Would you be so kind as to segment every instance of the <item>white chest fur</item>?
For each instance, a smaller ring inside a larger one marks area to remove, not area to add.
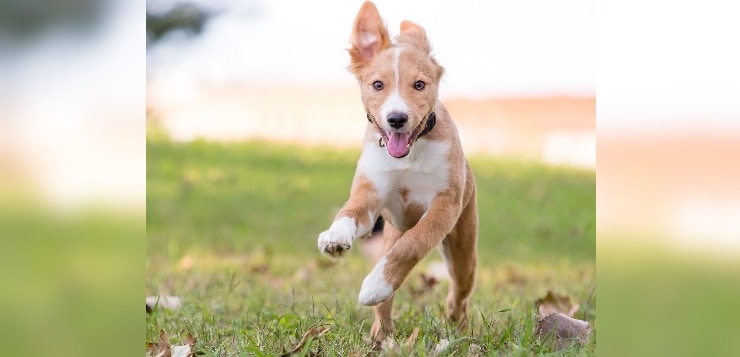
[[[415,144],[408,156],[401,158],[394,158],[387,154],[386,150],[375,143],[366,143],[359,160],[357,168],[358,172],[370,181],[382,197],[383,207],[390,215],[389,219],[394,226],[402,230],[410,228],[404,226],[404,210],[411,204],[419,206],[426,212],[433,198],[448,187],[450,178],[449,174],[450,170],[449,155],[450,143],[420,139]]]

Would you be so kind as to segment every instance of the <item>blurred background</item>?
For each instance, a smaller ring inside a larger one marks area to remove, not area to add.
[[[0,283],[3,287],[0,297],[0,342],[8,355],[39,356],[43,355],[74,356],[101,354],[130,355],[140,352],[141,329],[141,282],[145,269],[142,263],[145,238],[145,139],[146,63],[144,3],[125,0],[0,1]],[[111,347],[132,335],[131,349]]]
[[[189,25],[164,21],[178,2],[65,0],[28,2],[0,1],[0,251],[3,289],[0,314],[6,324],[0,339],[8,355],[82,355],[81,350],[126,355],[140,352],[140,309],[145,241],[146,167],[146,124],[153,122],[175,141],[187,142],[199,137],[220,140],[258,137],[302,143],[351,145],[361,119],[353,78],[345,72],[347,39],[358,1],[327,4],[208,1],[180,7]],[[739,206],[740,75],[736,13],[722,1],[648,2],[543,1],[467,3],[405,2],[401,4],[380,1],[376,3],[392,30],[405,17],[425,25],[439,61],[447,68],[441,93],[459,125],[468,150],[592,168],[598,162],[597,236],[600,354],[685,355],[732,355],[737,331]],[[342,138],[290,120],[296,113],[336,127]],[[238,120],[241,112],[270,116],[276,122],[246,123]],[[307,106],[287,103],[277,93],[286,90],[293,99],[306,97]],[[594,161],[593,133],[597,129],[598,159]],[[543,120],[544,113],[554,113],[563,120]]]
[[[155,0],[147,2],[147,110],[175,140],[185,141],[201,138],[212,140],[232,140],[262,138],[284,142],[345,147],[359,146],[365,124],[356,81],[347,70],[349,39],[354,18],[362,1],[333,2],[201,1],[186,2]],[[588,1],[538,2],[470,2],[456,3],[416,1],[377,1],[377,6],[394,36],[402,19],[409,19],[423,25],[434,46],[434,55],[446,69],[439,94],[458,124],[466,152],[518,157],[593,169],[595,165],[595,115],[593,49],[593,3]],[[317,8],[331,9],[330,14],[319,16]]]
[[[597,3],[595,61],[597,65],[597,266],[600,288],[600,318],[607,322],[600,331],[599,351],[607,351],[611,355],[734,355],[734,338],[740,331],[735,321],[740,315],[733,305],[740,296],[740,185],[740,100],[740,53],[733,44],[739,41],[740,25],[723,2],[620,1]]]

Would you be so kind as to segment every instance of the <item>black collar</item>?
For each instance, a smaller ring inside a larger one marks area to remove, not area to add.
[[[417,136],[416,140],[432,131],[432,130],[436,124],[436,115],[434,111],[432,111],[428,116],[425,127],[421,133]],[[374,123],[369,113],[367,113],[367,118],[370,123]]]
[[[417,139],[429,133],[433,129],[436,124],[436,115],[434,111],[432,111],[428,116],[424,130],[420,133]]]

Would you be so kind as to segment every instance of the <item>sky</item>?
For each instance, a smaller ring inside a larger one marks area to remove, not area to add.
[[[662,130],[668,125],[682,128],[705,124],[703,117],[710,116],[719,124],[740,129],[740,105],[736,104],[740,91],[740,50],[731,43],[740,43],[740,27],[732,12],[725,9],[716,1],[642,1],[597,2],[592,0],[454,1],[401,1],[377,0],[376,4],[392,35],[397,34],[400,20],[409,19],[424,26],[433,45],[435,56],[447,70],[440,91],[441,96],[527,96],[556,95],[593,96],[599,90],[600,126],[611,131],[634,127],[649,131]],[[193,0],[222,10],[206,27],[201,36],[188,43],[175,34],[147,53],[148,74],[216,83],[244,82],[249,83],[299,83],[313,85],[353,85],[354,78],[344,69],[348,63],[347,48],[353,20],[362,1],[265,1]],[[149,9],[165,9],[177,0],[148,1]]]
[[[597,118],[599,130],[603,132],[616,132],[638,130],[644,134],[663,135],[667,132],[699,130],[712,133],[738,133],[740,127],[740,27],[736,10],[729,10],[722,1],[630,1],[599,2],[595,12],[596,19],[595,32],[597,40],[595,48],[597,100]]]
[[[400,21],[407,19],[423,25],[433,45],[436,58],[446,69],[442,94],[478,96],[495,95],[538,95],[543,94],[594,95],[593,1],[580,0],[548,1],[384,1],[375,2],[392,35],[397,34]],[[354,80],[347,71],[349,38],[353,21],[362,1],[251,1],[230,3],[199,0],[215,7],[225,6],[224,11],[209,22],[202,34],[187,44],[180,35],[171,36],[149,52],[150,75],[160,70],[213,82],[246,81],[250,82],[271,81],[311,84],[352,85]],[[171,0],[163,0],[150,5],[151,9],[166,9]]]

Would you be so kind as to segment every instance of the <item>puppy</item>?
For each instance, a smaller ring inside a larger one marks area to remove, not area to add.
[[[476,271],[478,223],[474,177],[463,152],[456,127],[447,111],[438,98],[438,86],[444,70],[431,55],[431,46],[422,27],[409,21],[403,21],[400,26],[400,34],[392,40],[374,4],[368,1],[363,4],[354,22],[349,52],[351,60],[349,70],[357,77],[368,122],[361,155],[358,161],[349,198],[329,228],[318,236],[319,251],[337,259],[351,249],[354,240],[369,235],[379,215],[385,218],[383,256],[363,281],[359,295],[360,304],[374,307],[375,320],[371,328],[371,335],[375,341],[383,340],[394,328],[391,314],[394,294],[416,264],[437,246],[445,259],[451,278],[446,304],[448,318],[462,329],[467,328],[467,310],[469,297],[473,291]]]

